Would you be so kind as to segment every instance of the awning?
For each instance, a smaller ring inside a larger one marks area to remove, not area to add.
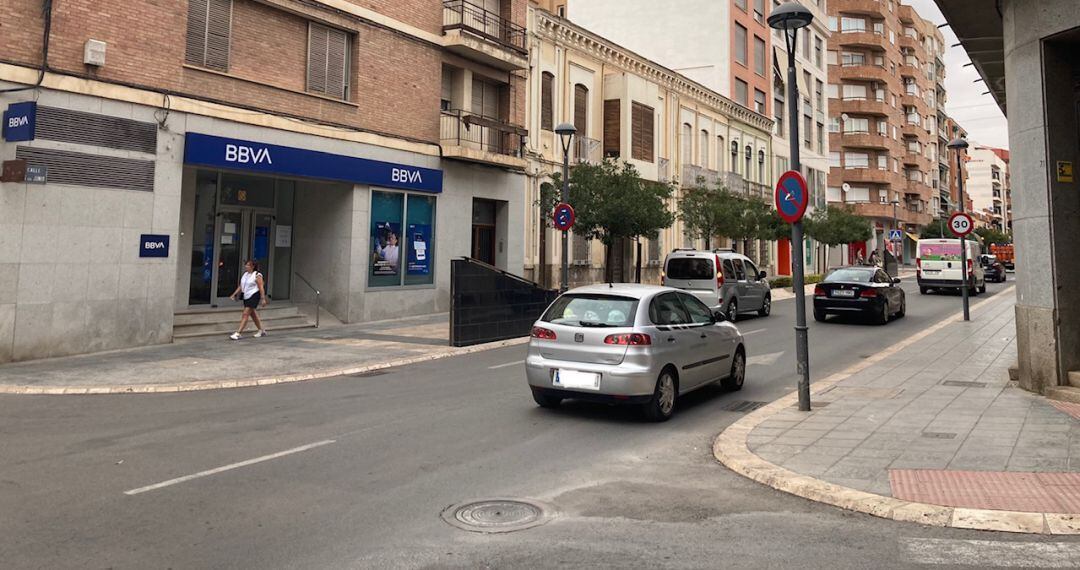
[[[920,240],[920,237],[916,235],[909,232],[905,232],[905,233],[909,239],[916,242]]]

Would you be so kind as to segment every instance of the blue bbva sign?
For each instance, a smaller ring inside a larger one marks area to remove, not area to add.
[[[31,101],[11,104],[3,114],[2,133],[4,140],[11,142],[22,141],[29,141],[35,139],[36,113],[36,102]]]
[[[332,180],[437,193],[442,191],[442,170],[379,161],[304,149],[227,138],[188,132],[186,136],[184,164],[253,171],[271,174]]]
[[[140,237],[140,257],[168,257],[170,236],[162,234],[142,234]]]

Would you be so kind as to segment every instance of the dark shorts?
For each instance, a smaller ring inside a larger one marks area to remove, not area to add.
[[[257,309],[259,305],[261,297],[260,292],[256,292],[249,298],[244,298],[243,303],[244,307],[253,309]]]

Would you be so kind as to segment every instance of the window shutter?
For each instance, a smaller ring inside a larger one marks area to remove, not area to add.
[[[229,67],[229,58],[230,44],[232,0],[209,0],[207,23],[205,58],[205,66],[212,69],[223,71],[227,71]]]
[[[208,0],[189,0],[189,4],[186,39],[185,61],[189,64],[203,66],[205,62],[206,32]]]
[[[642,133],[643,127],[641,122],[642,118],[637,103],[633,103],[632,107],[631,122],[631,158],[640,160],[642,153],[641,145],[642,139]]]
[[[632,109],[632,155],[634,159],[650,162],[654,162],[654,109],[634,101]]]
[[[348,83],[347,79],[348,61],[348,34],[340,30],[329,28],[328,33],[326,89],[326,94],[333,97],[345,99],[347,94],[346,89]]]
[[[577,137],[587,137],[588,129],[588,120],[587,116],[588,108],[588,96],[589,92],[587,88],[580,84],[576,84],[574,92],[574,125],[577,131]]]
[[[317,93],[326,93],[328,80],[327,73],[327,60],[329,28],[317,24],[311,23],[309,27],[308,68],[308,90]]]
[[[620,133],[621,129],[620,114],[620,100],[604,100],[604,138],[603,145],[605,157],[619,157],[621,149]]]
[[[648,162],[654,162],[654,112],[652,108],[643,106],[644,110],[643,131],[643,151],[642,160]]]
[[[541,110],[541,128],[544,130],[553,130],[553,105],[554,77],[551,73],[545,72],[542,75]]]

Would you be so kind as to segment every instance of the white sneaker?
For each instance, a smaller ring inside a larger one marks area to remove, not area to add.
[[[238,333],[232,333],[229,338],[233,340],[239,340],[241,337],[242,336]]]
[[[267,334],[265,330],[260,330],[252,336],[256,338],[267,336]]]

